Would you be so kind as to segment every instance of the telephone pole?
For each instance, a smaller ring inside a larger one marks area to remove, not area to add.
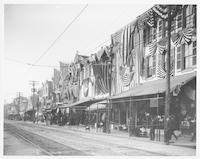
[[[22,92],[17,92],[18,104],[18,114],[20,111],[20,106],[21,102]]]
[[[167,143],[168,145],[168,140],[169,140],[167,136],[167,132],[166,134],[168,127],[167,121],[166,119],[169,117],[170,111],[171,96],[170,93],[170,54],[171,48],[170,44],[171,46],[170,40],[171,42],[171,19],[172,21],[171,14],[171,7],[172,6],[168,5],[168,25],[167,29],[168,33],[168,42],[166,56],[167,54],[166,61],[166,67],[167,65],[166,74],[166,90],[165,109],[165,122],[164,126],[165,134],[165,140]]]
[[[35,85],[40,83],[38,82],[40,81],[36,81],[32,80],[34,81],[28,81],[31,83],[29,83],[32,87],[31,91],[32,93],[32,99],[33,113],[33,122],[35,122],[35,112],[34,103],[35,105],[34,99],[34,95],[36,91]],[[38,111],[38,108],[37,109]]]

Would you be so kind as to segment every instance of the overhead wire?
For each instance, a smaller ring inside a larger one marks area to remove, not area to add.
[[[6,57],[5,60],[18,63],[28,65],[34,67],[59,67],[61,66],[53,65],[40,65],[32,63],[29,63],[21,61],[14,59],[13,59]],[[137,47],[139,45],[144,44],[144,41],[140,41],[142,42],[135,43],[134,46],[135,47]],[[101,47],[101,44],[105,43],[109,40],[105,41],[100,44],[93,49],[91,50],[93,50],[99,47],[100,45]],[[148,45],[156,39],[152,39],[148,42],[147,46]],[[156,36],[160,33],[156,33],[154,35]],[[111,37],[116,37],[117,35],[113,36]],[[152,36],[153,38],[153,35]]]
[[[55,44],[61,37],[70,27],[80,16],[88,6],[88,4],[86,4],[77,15],[77,16],[73,18],[73,19],[65,28],[57,37],[50,45],[38,58],[37,60],[36,58],[36,60],[27,71],[33,66],[37,64],[42,58],[43,57],[44,57]]]

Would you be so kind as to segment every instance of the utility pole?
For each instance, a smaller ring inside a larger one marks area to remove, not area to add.
[[[109,65],[108,63],[110,76],[109,79],[110,77],[109,84],[110,88],[109,89],[109,102],[107,110],[108,115],[107,113],[107,133],[110,133],[111,132],[110,127],[110,112],[112,105],[111,96],[112,92],[111,94],[112,90],[112,86],[111,88],[112,82],[112,52],[113,44],[111,44],[110,49],[110,54]]]
[[[18,104],[18,112],[19,110],[18,114],[20,111],[21,98],[22,93],[23,92],[17,92]]]
[[[168,24],[167,30],[168,32],[168,39],[167,43],[168,41],[166,56],[167,54],[166,59],[166,64],[167,68],[166,73],[167,71],[166,76],[166,90],[165,107],[165,125],[164,123],[165,127],[164,126],[165,134],[165,141],[168,143],[167,139],[168,140],[169,140],[167,136],[166,132],[168,128],[166,127],[168,127],[166,119],[169,117],[170,111],[171,96],[170,93],[170,54],[171,48],[170,44],[171,46],[170,40],[171,42],[171,19],[172,21],[171,14],[171,7],[172,6],[168,5],[168,20],[167,18]]]
[[[34,81],[29,81],[30,83],[28,84],[32,85],[32,91],[31,89],[32,93],[32,99],[33,113],[33,121],[35,124],[35,112],[34,103],[35,105],[34,99],[34,95],[36,91],[35,85],[38,84],[39,81],[36,81],[32,80]],[[38,112],[38,107],[37,110]]]

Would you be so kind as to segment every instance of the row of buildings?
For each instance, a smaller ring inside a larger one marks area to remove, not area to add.
[[[169,42],[168,41],[168,5],[155,5],[130,23],[126,25],[111,35],[111,44],[102,48],[97,52],[88,56],[80,55],[77,51],[76,55],[71,63],[60,62],[60,69],[54,69],[53,79],[44,82],[43,86],[38,92],[41,111],[46,111],[55,109],[59,109],[69,113],[72,109],[74,113],[79,111],[90,112],[90,114],[95,116],[95,120],[98,121],[102,114],[105,114],[108,125],[112,125],[112,128],[127,126],[129,118],[132,117],[134,126],[142,125],[146,124],[148,116],[164,115],[165,103],[166,79],[166,65],[167,61],[166,54]],[[196,117],[196,81],[197,64],[196,28],[196,5],[171,5],[171,33],[170,44],[171,48],[170,53],[170,66],[171,81],[170,94],[172,98],[170,109],[170,114],[173,114],[178,122],[177,128],[185,122]]]

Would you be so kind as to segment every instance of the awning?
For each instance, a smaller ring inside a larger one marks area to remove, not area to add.
[[[129,90],[118,95],[112,96],[111,99],[116,99],[130,97],[136,96],[135,97],[139,96],[150,95],[151,95],[159,93],[164,93],[166,90],[166,79],[159,79],[161,80],[156,80],[144,83],[137,87],[135,87]],[[185,84],[190,81],[196,77],[196,71],[194,72],[185,74],[173,77],[170,78],[170,87],[172,92],[176,87],[176,86],[181,85],[181,86]]]
[[[91,110],[89,111],[91,111],[99,109],[105,109],[106,107],[107,101],[101,101],[103,102],[96,103],[89,106],[86,110],[87,111]]]
[[[91,105],[92,104],[105,100],[105,98],[101,98],[97,99],[93,98],[88,98],[90,99],[84,99],[74,103],[62,106],[58,107],[61,108],[65,108],[66,107],[73,108],[71,107],[76,108],[78,105],[80,109],[81,105],[83,107],[87,107]]]

